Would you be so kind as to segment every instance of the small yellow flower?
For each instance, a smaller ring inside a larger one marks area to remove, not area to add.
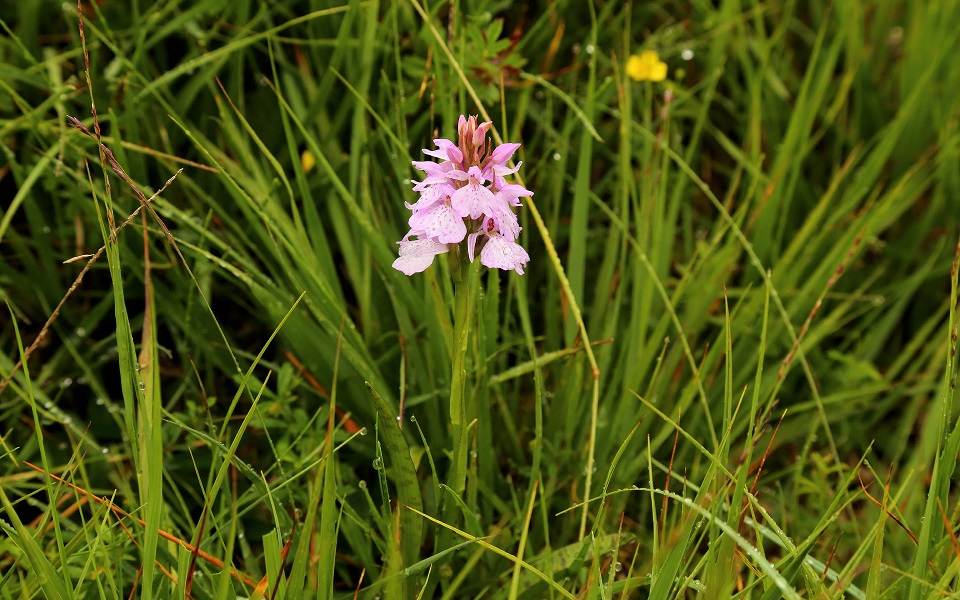
[[[625,69],[628,76],[637,81],[652,81],[657,82],[662,81],[666,78],[667,72],[667,65],[659,59],[657,51],[647,50],[638,55],[631,55],[626,63]]]
[[[315,158],[309,150],[304,150],[301,156],[301,167],[304,173],[306,173],[313,169],[316,163]]]

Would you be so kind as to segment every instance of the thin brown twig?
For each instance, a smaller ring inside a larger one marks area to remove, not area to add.
[[[937,499],[937,503],[947,531],[951,539],[954,551],[958,558],[960,558],[960,543],[954,531],[954,527],[950,522],[939,497]]]
[[[820,584],[822,585],[826,578],[833,560],[835,556],[840,542],[843,536],[841,531],[841,534],[837,538],[828,558],[824,566],[823,571],[821,575]]]
[[[858,474],[858,479],[861,485],[862,490],[866,497],[880,508],[890,518],[902,528],[916,545],[919,546],[919,541],[914,533],[908,528],[904,522],[890,511],[885,504],[878,500],[867,491],[867,487]],[[928,568],[939,577],[939,573],[931,559],[927,559]]]
[[[779,429],[787,412],[786,408],[781,415],[781,416],[761,459],[760,464],[757,469],[754,480],[751,486],[750,495],[755,495],[755,491],[757,486],[762,469],[768,456]]]
[[[10,373],[0,382],[0,395],[4,391],[22,365],[24,360],[28,360],[47,334],[49,329],[59,316],[61,309],[69,298],[79,287],[84,277],[106,249],[106,245],[99,248],[94,254],[90,255],[85,266],[80,272],[73,283],[59,302],[32,343],[25,350],[23,356],[14,366]],[[163,186],[149,198],[145,200],[145,204],[149,204],[166,190],[183,170],[182,167],[165,182]],[[120,231],[130,223],[139,215],[144,205],[140,204],[115,230]],[[80,260],[86,256],[69,258],[64,264]],[[80,123],[87,135],[91,133]],[[67,119],[74,119],[72,116]]]
[[[678,415],[675,430],[675,437],[667,472],[664,488],[665,492],[669,492],[670,483],[676,450],[678,445],[680,427],[681,411],[678,406]],[[668,508],[668,496],[664,493],[661,511],[660,527],[661,531],[665,531],[666,521],[666,516]]]

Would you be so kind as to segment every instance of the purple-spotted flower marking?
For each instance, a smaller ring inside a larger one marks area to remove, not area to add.
[[[491,268],[513,270],[522,275],[530,256],[517,242],[521,228],[513,208],[521,206],[520,198],[532,196],[533,192],[518,184],[507,182],[504,177],[516,173],[522,162],[510,169],[506,165],[521,144],[505,143],[494,148],[486,138],[491,122],[478,124],[475,116],[461,116],[458,123],[459,144],[446,139],[435,139],[436,150],[423,149],[424,154],[440,159],[440,162],[414,160],[413,165],[426,176],[412,188],[421,195],[417,202],[405,206],[413,212],[408,222],[410,230],[399,243],[399,257],[392,266],[408,276],[426,270],[437,255],[448,252],[451,244],[459,244],[466,240],[469,260],[473,262],[478,250],[481,264]]]

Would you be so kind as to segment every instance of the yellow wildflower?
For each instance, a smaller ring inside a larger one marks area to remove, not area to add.
[[[667,65],[659,59],[657,51],[647,50],[638,55],[631,55],[626,63],[625,69],[628,76],[637,81],[652,81],[657,82],[662,81],[666,78],[667,72]]]
[[[301,167],[304,173],[308,172],[315,167],[316,161],[312,153],[308,150],[304,150],[301,156]]]

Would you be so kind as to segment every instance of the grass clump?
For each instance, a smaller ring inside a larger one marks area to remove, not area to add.
[[[940,598],[957,594],[960,507],[954,480],[960,437],[955,406],[960,208],[960,69],[954,59],[960,10],[953,2],[556,2],[529,7],[500,2],[201,2],[23,3],[0,6],[0,191],[0,285],[7,315],[0,328],[0,598],[376,598]],[[390,267],[407,223],[412,165],[437,136],[453,138],[460,113],[494,121],[493,139],[522,142],[524,185],[535,192],[520,212],[527,273],[470,272],[471,295],[455,289],[446,260],[409,279]],[[452,421],[448,397],[463,384],[464,413]]]

